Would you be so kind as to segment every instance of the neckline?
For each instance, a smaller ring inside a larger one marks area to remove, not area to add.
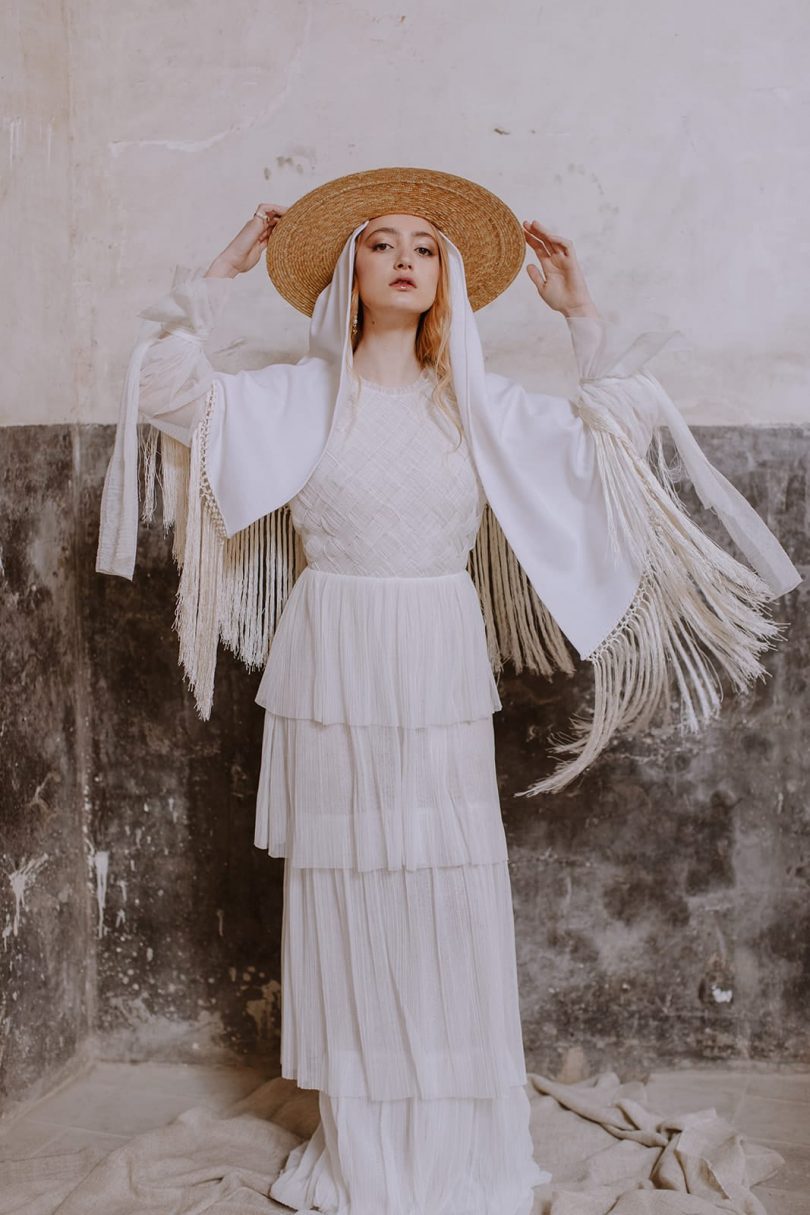
[[[357,373],[361,384],[375,392],[387,395],[403,395],[412,392],[422,385],[428,378],[428,368],[423,368],[418,377],[410,383],[406,385],[396,386],[388,386],[382,385]]]

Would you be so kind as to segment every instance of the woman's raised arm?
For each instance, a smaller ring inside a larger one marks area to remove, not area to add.
[[[139,421],[148,422],[152,428],[146,440],[145,517],[150,517],[153,500],[157,430],[187,449],[205,410],[206,397],[214,372],[202,348],[226,299],[230,279],[254,266],[285,208],[263,204],[204,273],[178,267],[171,292],[141,313],[145,321],[131,354],[121,396],[114,446],[105,476],[101,504],[96,571],[132,579],[134,569],[138,524]],[[179,467],[176,451],[170,459]]]
[[[187,446],[202,415],[214,370],[204,351],[204,346],[229,298],[231,279],[255,267],[285,207],[274,204],[263,204],[229,244],[212,262],[206,271],[176,267],[171,291],[138,314],[144,319],[160,323],[163,327],[144,352],[138,383],[138,413],[140,421],[145,421]]]

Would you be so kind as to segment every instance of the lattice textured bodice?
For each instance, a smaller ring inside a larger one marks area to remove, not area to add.
[[[385,388],[363,379],[357,403],[346,402],[325,450],[311,477],[290,503],[292,522],[301,535],[308,564],[316,569],[346,574],[380,576],[435,576],[463,570],[476,537],[486,499],[464,436],[459,440],[458,429],[430,400],[433,377],[426,370],[415,384],[399,388]]]

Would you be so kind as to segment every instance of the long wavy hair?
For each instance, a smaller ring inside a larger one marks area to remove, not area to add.
[[[415,352],[421,367],[432,370],[434,381],[431,398],[438,411],[454,424],[459,434],[458,448],[462,441],[463,435],[458,404],[453,387],[449,346],[451,311],[451,295],[448,263],[444,253],[443,243],[441,239],[437,241],[439,261],[439,274],[435,298],[431,307],[420,315],[415,338]],[[350,318],[351,344],[352,354],[356,350],[363,336],[364,311],[355,270],[351,297]],[[354,381],[354,404],[359,396],[360,382],[359,377],[352,366],[351,371]]]

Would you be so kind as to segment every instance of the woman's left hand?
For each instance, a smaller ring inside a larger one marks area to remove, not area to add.
[[[537,255],[543,275],[535,264],[528,264],[527,271],[539,294],[548,306],[564,315],[589,316],[599,317],[600,313],[591,296],[571,241],[551,233],[537,221],[524,221],[524,233],[527,244]]]

